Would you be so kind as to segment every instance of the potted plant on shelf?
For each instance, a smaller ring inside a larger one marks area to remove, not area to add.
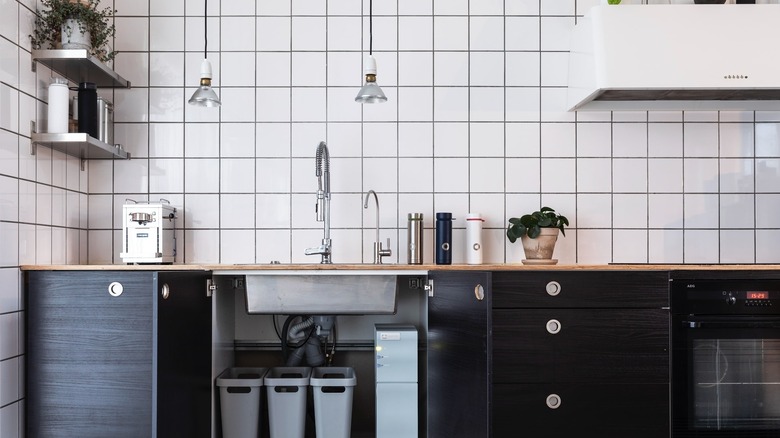
[[[538,211],[524,215],[519,218],[514,217],[510,218],[506,234],[510,242],[514,243],[518,238],[522,241],[526,259],[522,260],[524,264],[555,264],[558,260],[553,260],[552,256],[559,232],[565,236],[565,226],[569,225],[568,219],[549,207],[543,207]]]
[[[109,7],[102,9],[97,9],[101,0],[40,0],[44,8],[36,18],[34,34],[30,36],[32,47],[36,49],[45,48],[86,49],[94,56],[104,63],[114,59],[115,52],[108,48],[109,39],[115,35],[115,25],[110,23],[110,18],[117,12]]]

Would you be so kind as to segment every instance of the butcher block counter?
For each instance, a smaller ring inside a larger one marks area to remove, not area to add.
[[[19,268],[24,271],[73,271],[130,270],[153,271],[271,271],[348,271],[371,270],[406,271],[551,271],[569,270],[576,271],[598,270],[621,271],[636,271],[659,270],[664,271],[687,270],[757,271],[780,270],[780,265],[774,264],[612,264],[593,265],[585,264],[535,265],[511,264],[487,264],[475,265],[459,264],[445,265],[427,264],[419,265],[397,264],[201,264],[107,265],[23,265]]]

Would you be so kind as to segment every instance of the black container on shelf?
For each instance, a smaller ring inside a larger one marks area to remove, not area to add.
[[[80,82],[78,89],[78,132],[85,133],[94,138],[98,138],[97,100],[97,88],[95,84],[90,82]]]
[[[444,212],[438,212],[436,215],[436,249],[435,260],[436,264],[447,265],[452,264],[452,213]]]

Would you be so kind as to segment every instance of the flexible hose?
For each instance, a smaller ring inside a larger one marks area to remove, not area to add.
[[[297,341],[306,337],[306,333],[302,333],[304,329],[310,327],[315,323],[312,317],[308,317],[301,322],[294,325],[289,329],[288,338],[293,341]]]

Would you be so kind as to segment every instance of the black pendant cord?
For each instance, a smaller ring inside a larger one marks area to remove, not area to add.
[[[372,4],[373,0],[369,0],[369,54],[372,55],[373,33],[373,23],[372,8]]]
[[[208,12],[208,0],[204,0],[204,6],[205,4],[204,13],[204,59],[207,59],[207,48],[208,34],[207,30]]]

